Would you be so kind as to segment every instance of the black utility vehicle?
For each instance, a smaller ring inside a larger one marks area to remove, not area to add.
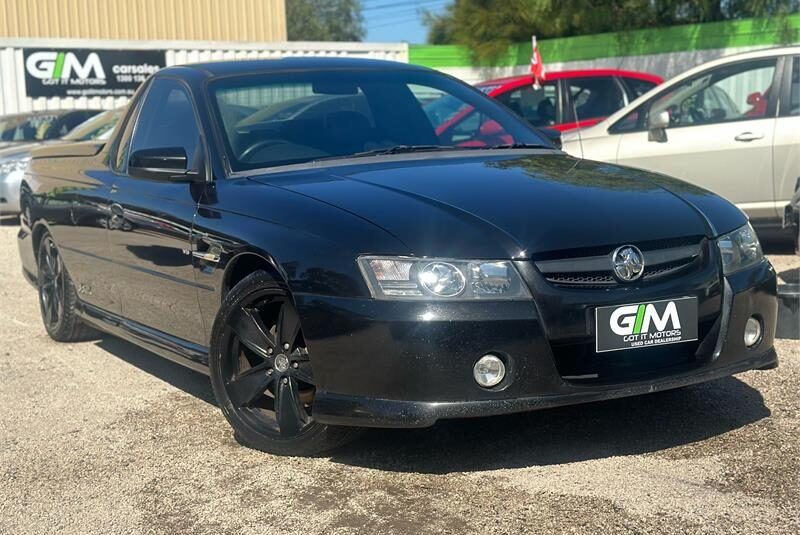
[[[777,307],[775,275],[744,215],[730,203],[706,191],[666,176],[568,157],[500,105],[465,84],[437,72],[408,65],[365,60],[300,58],[169,67],[158,72],[142,87],[109,143],[64,144],[36,150],[23,187],[23,217],[19,246],[26,275],[38,288],[44,325],[55,340],[70,341],[87,336],[89,326],[112,333],[210,375],[219,405],[244,445],[284,454],[311,454],[343,442],[358,427],[422,427],[444,418],[484,416],[654,392],[777,364],[773,343]],[[456,98],[471,116],[442,138],[425,105],[439,98]]]

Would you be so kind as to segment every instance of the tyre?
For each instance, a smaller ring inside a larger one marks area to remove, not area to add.
[[[49,234],[45,234],[41,239],[37,256],[38,268],[38,278],[37,282],[41,315],[46,331],[52,339],[61,342],[74,342],[87,340],[96,337],[98,333],[93,329],[81,322],[76,312],[79,301],[76,290],[64,266],[57,247],[53,239]]]
[[[222,412],[233,428],[239,443],[249,447],[274,454],[303,456],[319,454],[347,442],[357,434],[357,429],[324,425],[313,420],[312,408],[315,387],[313,372],[297,312],[285,287],[274,281],[265,271],[257,271],[247,276],[230,291],[223,303],[213,326],[210,348],[210,372],[213,390]]]

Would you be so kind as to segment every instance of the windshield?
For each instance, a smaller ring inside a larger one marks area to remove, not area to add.
[[[435,72],[410,70],[346,70],[248,75],[225,78],[212,82],[209,89],[225,139],[229,160],[234,171],[299,163],[328,158],[344,157],[401,146],[407,150],[414,147],[479,149],[507,145],[550,145],[522,121],[493,101],[461,83]],[[459,124],[449,127],[457,116]]]
[[[458,112],[462,109],[468,107],[463,101],[451,95],[445,95],[423,104],[423,108],[426,114],[433,125],[438,126],[443,124],[454,116]]]
[[[51,126],[61,115],[60,113],[46,114],[19,115],[0,117],[0,141],[9,142],[40,141],[46,139],[47,134]]]
[[[110,133],[116,125],[123,110],[111,110],[99,114],[87,120],[80,124],[63,137],[64,140],[75,141],[86,141],[98,139],[107,139]]]

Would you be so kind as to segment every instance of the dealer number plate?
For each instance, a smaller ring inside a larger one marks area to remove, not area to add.
[[[596,308],[595,315],[596,349],[598,353],[611,351],[642,348],[698,340],[698,306],[696,297],[683,297],[673,299],[641,303]]]

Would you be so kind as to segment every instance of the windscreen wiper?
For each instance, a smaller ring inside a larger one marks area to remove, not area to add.
[[[376,155],[385,155],[400,154],[418,152],[457,150],[461,147],[437,145],[396,145],[386,148],[376,149],[355,153],[350,157],[364,157]]]
[[[500,144],[491,146],[486,148],[491,150],[514,149],[551,149],[554,147],[543,144],[519,143],[510,143],[506,144]]]
[[[390,147],[359,152],[351,154],[338,155],[314,159],[314,161],[321,161],[343,159],[358,158],[383,155],[406,154],[404,153],[462,150],[460,147],[436,145],[395,145]]]

